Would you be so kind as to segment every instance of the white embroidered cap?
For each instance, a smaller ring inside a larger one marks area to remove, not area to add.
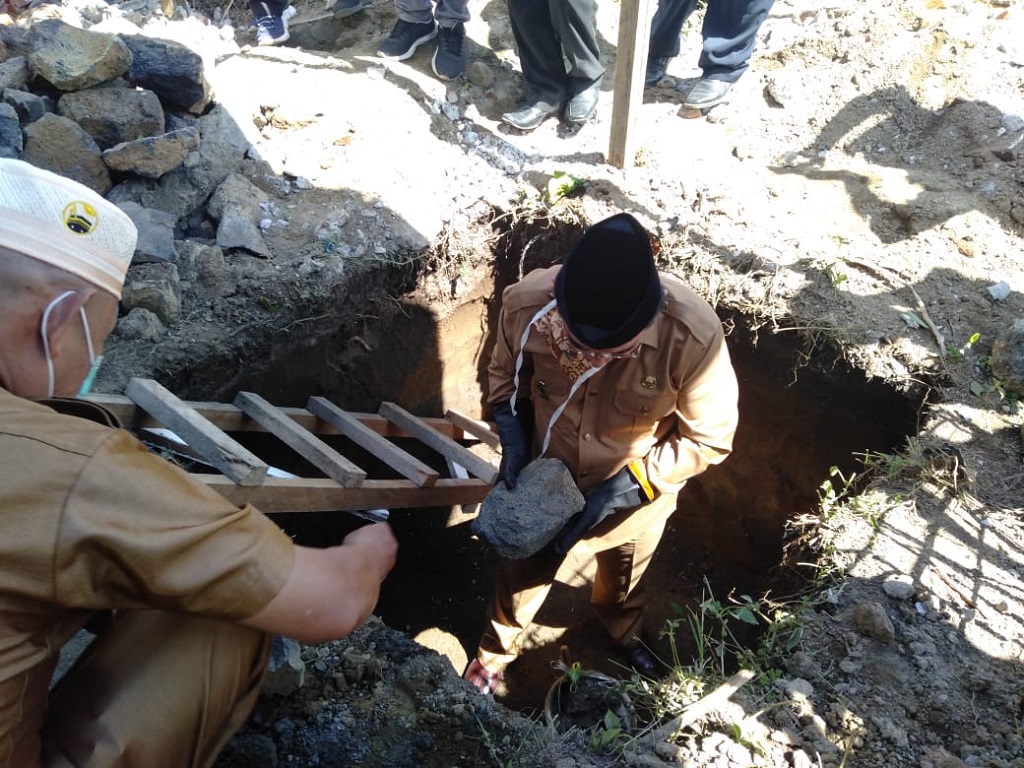
[[[122,210],[82,184],[18,160],[0,159],[0,245],[67,271],[120,298],[126,273],[134,255],[138,237],[136,226]]]

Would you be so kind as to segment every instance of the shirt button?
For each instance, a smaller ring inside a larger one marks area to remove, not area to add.
[[[647,406],[641,406],[641,409],[640,409],[642,413],[646,414],[650,412],[650,408]]]
[[[584,437],[584,440],[588,442],[592,440],[592,436],[590,433],[586,433],[583,437]]]

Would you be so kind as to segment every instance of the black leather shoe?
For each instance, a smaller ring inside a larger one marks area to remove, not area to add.
[[[568,102],[565,113],[565,118],[568,122],[577,124],[584,123],[591,119],[597,110],[600,91],[600,83],[595,83],[584,90],[571,97]]]
[[[515,111],[504,113],[501,118],[502,122],[522,131],[531,131],[538,127],[544,120],[551,116],[557,115],[559,107],[542,102],[535,102]]]
[[[733,84],[725,81],[702,78],[693,88],[685,98],[683,105],[695,109],[707,109],[721,103],[731,91]]]
[[[664,666],[647,647],[641,644],[634,647],[627,647],[617,646],[616,651],[634,670],[645,677],[652,679],[661,679],[667,672]]]
[[[653,86],[658,84],[665,76],[670,57],[658,57],[649,59],[645,76],[645,86]],[[345,0],[351,2],[356,0]]]

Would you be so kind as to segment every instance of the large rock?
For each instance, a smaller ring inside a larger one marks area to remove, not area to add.
[[[215,105],[209,112],[198,119],[198,130],[201,137],[208,137],[201,141],[199,149],[188,154],[182,164],[156,181],[143,178],[132,178],[122,181],[111,193],[110,199],[119,204],[128,201],[134,201],[145,207],[163,210],[173,214],[177,218],[186,218],[202,205],[227,175],[242,167],[249,144],[228,111],[221,105]]]
[[[149,310],[165,325],[172,323],[181,309],[182,291],[179,274],[176,265],[168,263],[145,263],[140,265],[133,265],[129,272],[124,286],[121,304],[127,312],[140,307]]]
[[[73,120],[89,133],[101,149],[108,149],[119,144],[161,134],[165,132],[165,120],[163,108],[157,95],[152,91],[127,87],[102,87],[83,90],[65,94],[57,102],[57,113]]]
[[[512,559],[530,557],[552,541],[572,517],[583,509],[585,500],[567,467],[560,460],[541,458],[533,461],[523,469],[514,490],[510,491],[500,482],[485,497],[478,515],[472,523],[472,530],[491,545],[500,555]]]
[[[208,207],[208,213],[218,221],[216,244],[223,249],[242,249],[262,257],[269,257],[270,251],[263,239],[259,225],[262,214],[261,204],[269,200],[268,196],[245,177],[239,174],[230,174],[211,196]]]
[[[12,88],[23,90],[27,87],[31,74],[28,62],[26,58],[21,56],[17,56],[0,62],[0,90],[8,88]]]
[[[46,169],[84,184],[102,195],[106,195],[112,185],[109,172],[101,157],[101,151],[89,134],[72,120],[52,113],[47,113],[38,120],[24,128],[25,141],[23,159],[33,165]]]
[[[199,133],[193,126],[183,129],[119,144],[103,152],[103,158],[109,168],[116,171],[131,173],[148,178],[159,178],[182,164],[187,155],[199,147]]]
[[[114,79],[124,74],[132,64],[132,54],[127,45],[117,36],[80,29],[58,20],[45,20],[32,25],[29,35],[29,62],[36,73],[61,91],[73,91],[88,88]]]
[[[10,105],[18,114],[21,123],[26,124],[36,121],[48,112],[52,112],[52,101],[47,97],[40,96],[27,91],[23,91],[13,88],[4,88],[0,97],[4,103]]]
[[[172,214],[156,209],[145,208],[132,201],[120,202],[121,209],[131,218],[138,231],[138,240],[133,263],[174,263],[177,256],[175,248],[175,231],[177,220]]]
[[[203,61],[199,55],[187,47],[174,41],[152,38],[140,35],[127,35],[122,38],[131,51],[133,58],[128,77],[133,84],[155,91],[163,101],[186,109],[196,114],[201,114],[210,103],[213,97],[212,89],[205,75]]]

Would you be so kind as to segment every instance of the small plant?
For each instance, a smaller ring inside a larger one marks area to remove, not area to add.
[[[569,195],[574,192],[579,191],[585,188],[586,182],[578,178],[572,176],[562,171],[555,171],[549,180],[547,186],[547,196],[549,205],[553,205],[561,199]]]
[[[575,692],[579,683],[582,673],[582,666],[579,661],[575,661],[567,666],[563,666],[563,671],[565,676],[569,683],[570,692]]]
[[[609,752],[616,748],[624,734],[621,719],[609,709],[605,714],[602,722],[591,730],[588,741],[588,747],[591,751],[599,754]]]
[[[828,517],[835,513],[836,509],[845,499],[849,498],[853,491],[853,485],[857,477],[856,472],[847,477],[836,465],[829,468],[829,478],[822,482],[819,487],[819,503],[824,517]],[[835,479],[839,483],[833,482]]]
[[[947,343],[946,350],[947,356],[951,362],[958,363],[963,361],[971,348],[980,338],[980,333],[974,332],[966,343],[959,347],[954,346],[952,343]]]

